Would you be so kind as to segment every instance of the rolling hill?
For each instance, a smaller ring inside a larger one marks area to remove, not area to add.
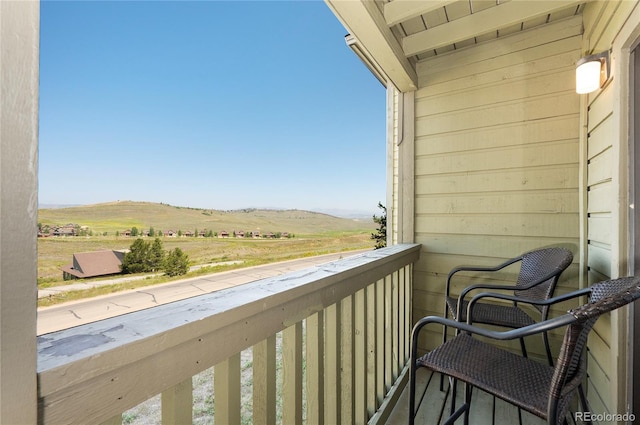
[[[376,227],[371,219],[347,219],[320,213],[300,210],[250,209],[226,211],[173,206],[159,203],[128,201],[117,201],[108,203],[60,208],[47,208],[39,209],[38,222],[44,225],[56,226],[72,223],[87,227],[94,232],[114,234],[136,226],[140,231],[152,227],[156,230],[192,231],[205,229],[217,232],[226,231],[230,233],[234,231],[286,232],[301,235],[309,235],[336,232],[371,231]]]

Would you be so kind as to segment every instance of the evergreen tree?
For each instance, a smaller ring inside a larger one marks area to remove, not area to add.
[[[386,247],[387,241],[386,228],[387,212],[386,207],[379,202],[378,207],[384,211],[379,217],[374,214],[373,217],[373,221],[378,225],[378,229],[376,233],[371,233],[371,239],[375,240],[375,249],[383,248]]]
[[[166,254],[163,248],[162,241],[156,237],[153,242],[150,248],[149,252],[149,256],[148,263],[151,271],[155,271],[160,270],[163,266]]]
[[[122,273],[138,273],[151,271],[149,263],[149,258],[150,244],[144,241],[140,238],[137,238],[130,247],[130,250],[124,256],[122,264]]]
[[[149,237],[154,237],[155,235],[155,231],[153,227],[150,227],[149,232]]]
[[[176,248],[169,252],[165,261],[165,273],[169,276],[174,276],[183,275],[187,273],[189,269],[189,262],[188,255],[183,252],[180,248]]]
[[[133,228],[132,226],[131,232],[131,236],[134,237],[138,236],[139,232],[138,228],[134,226]]]

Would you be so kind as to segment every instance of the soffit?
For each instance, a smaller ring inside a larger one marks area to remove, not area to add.
[[[554,22],[582,13],[585,0],[398,0],[324,0],[360,44],[359,48],[367,52],[370,61],[377,68],[383,70],[396,87],[402,91],[414,90],[418,84],[414,66],[417,62],[450,52]]]

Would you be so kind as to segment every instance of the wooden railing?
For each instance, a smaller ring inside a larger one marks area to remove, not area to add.
[[[125,411],[160,393],[162,423],[179,424],[192,423],[192,377],[214,365],[214,404],[212,421],[218,424],[239,424],[243,421],[256,424],[382,423],[393,406],[406,377],[411,317],[412,266],[419,256],[419,245],[397,245],[299,271],[41,336],[38,340],[38,370],[39,424],[120,424]],[[241,377],[241,352],[252,349],[252,378],[244,383]],[[253,395],[250,418],[242,418],[241,393],[248,384]]]

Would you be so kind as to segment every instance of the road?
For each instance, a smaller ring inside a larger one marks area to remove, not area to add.
[[[37,334],[40,335],[112,317],[211,292],[269,277],[325,263],[349,256],[358,254],[370,250],[359,250],[305,258],[218,273],[156,285],[144,287],[138,289],[55,305],[38,309]]]

